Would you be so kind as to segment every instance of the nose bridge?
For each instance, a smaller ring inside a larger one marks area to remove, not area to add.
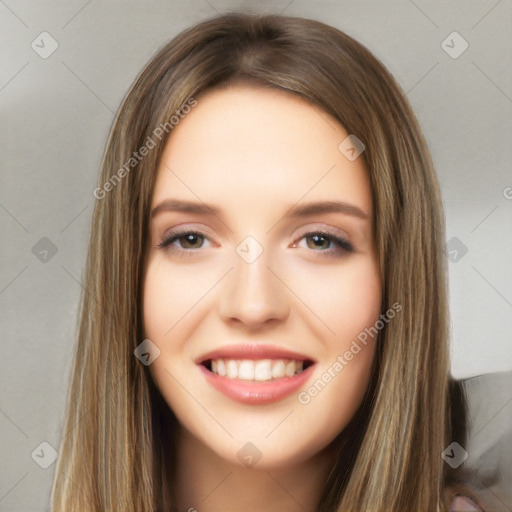
[[[226,320],[235,319],[248,325],[259,325],[269,320],[284,320],[289,312],[289,302],[282,285],[268,268],[268,262],[267,254],[263,251],[255,259],[245,258],[243,253],[236,256],[234,260],[234,267],[224,288],[220,302],[220,314]]]

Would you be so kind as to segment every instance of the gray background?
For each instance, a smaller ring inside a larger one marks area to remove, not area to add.
[[[58,450],[60,427],[68,385],[82,275],[97,176],[106,138],[115,112],[132,80],[158,47],[187,26],[221,12],[238,9],[312,17],[338,27],[367,46],[387,66],[404,89],[422,125],[437,168],[446,209],[450,278],[453,373],[457,378],[512,369],[510,334],[512,330],[512,186],[511,113],[512,107],[511,0],[428,2],[424,0],[368,1],[303,1],[254,2],[233,0],[153,1],[70,1],[0,0],[0,123],[1,165],[0,222],[2,231],[0,281],[1,340],[2,346],[0,420],[1,444],[0,511],[47,511],[55,464],[44,470],[31,458],[31,452],[48,454],[49,449],[38,446],[45,441]],[[44,60],[39,53],[50,50],[52,41],[41,32],[48,32],[59,47]],[[447,36],[456,30],[470,46],[459,56],[463,40]]]

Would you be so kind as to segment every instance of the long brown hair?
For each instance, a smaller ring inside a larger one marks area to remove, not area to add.
[[[172,490],[166,478],[172,454],[172,438],[164,437],[162,425],[173,421],[173,415],[152,383],[148,369],[133,356],[134,349],[142,342],[141,295],[149,209],[159,159],[167,137],[172,135],[171,117],[207,90],[240,81],[257,86],[278,88],[299,96],[333,116],[351,134],[355,134],[366,146],[362,154],[371,184],[374,218],[374,234],[383,286],[382,312],[398,301],[403,311],[380,331],[372,382],[363,405],[347,431],[358,438],[348,463],[342,461],[333,469],[318,508],[323,511],[434,511],[442,509],[443,451],[450,442],[448,327],[446,270],[443,252],[444,222],[440,193],[427,145],[405,95],[388,71],[366,48],[339,30],[316,21],[292,17],[233,14],[219,16],[188,29],[166,44],[141,72],[128,93],[114,122],[104,156],[93,219],[85,275],[74,370],[53,493],[53,512],[104,510],[156,511],[172,508]],[[150,137],[156,145],[143,159],[133,155],[148,142]],[[167,126],[163,137],[155,137],[156,127]]]

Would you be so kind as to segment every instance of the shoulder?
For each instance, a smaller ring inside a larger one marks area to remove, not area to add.
[[[512,418],[511,396],[512,386],[512,371],[481,375],[457,381],[465,407],[458,407],[456,402],[452,402],[452,422],[459,427],[457,434],[452,439],[459,442],[459,452],[464,455],[457,467],[445,468],[451,477],[444,495],[445,510],[451,512],[467,512],[499,510],[512,505],[512,491],[510,484],[512,477]],[[461,485],[450,485],[456,482]]]

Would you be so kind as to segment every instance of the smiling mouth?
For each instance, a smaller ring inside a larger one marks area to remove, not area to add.
[[[306,384],[313,374],[316,361],[298,352],[274,345],[260,343],[244,344],[224,346],[201,356],[195,362],[209,385],[227,397],[237,402],[249,405],[265,405],[284,400]]]
[[[225,377],[229,379],[250,382],[274,382],[283,379],[292,377],[301,373],[312,365],[314,361],[306,360],[282,359],[261,359],[257,360],[247,359],[237,359],[217,358],[203,361],[201,364],[210,372],[221,377]]]

